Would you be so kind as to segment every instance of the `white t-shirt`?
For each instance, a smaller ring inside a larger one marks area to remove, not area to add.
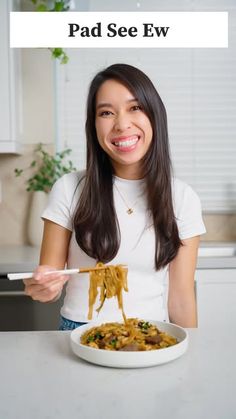
[[[127,317],[135,317],[153,320],[168,320],[166,292],[168,277],[168,266],[158,271],[154,269],[155,239],[154,232],[144,197],[144,180],[128,180],[115,177],[113,190],[115,207],[119,224],[121,237],[121,244],[117,255],[109,264],[128,264],[128,292],[123,292],[124,310]],[[68,268],[95,266],[96,260],[91,258],[80,249],[76,241],[72,223],[74,210],[79,198],[83,181],[78,188],[78,181],[83,173],[75,172],[65,175],[55,183],[49,196],[48,206],[42,214],[42,218],[50,220],[72,231],[67,264]],[[205,233],[205,227],[203,223],[199,198],[190,186],[179,180],[174,178],[172,184],[174,210],[181,239],[185,239]],[[88,274],[77,274],[71,276],[67,284],[64,302],[61,312],[62,316],[74,321],[83,322],[88,322],[88,300],[89,278]],[[102,321],[122,321],[122,315],[115,298],[105,300],[104,305],[98,316],[95,309],[99,306],[99,298],[94,307],[93,319],[98,319]],[[126,204],[134,209],[132,214],[128,215]]]

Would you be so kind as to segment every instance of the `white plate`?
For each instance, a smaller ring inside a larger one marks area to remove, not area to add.
[[[80,341],[81,335],[88,329],[94,326],[98,326],[99,322],[93,322],[82,326],[72,331],[71,336],[71,346],[74,353],[81,358],[91,363],[110,367],[123,368],[135,368],[148,367],[166,363],[178,358],[186,352],[188,345],[188,335],[186,330],[174,324],[156,321],[148,320],[150,323],[155,324],[157,328],[177,338],[178,342],[176,345],[161,349],[148,351],[139,351],[132,352],[122,351],[110,351],[101,349],[97,349],[81,344]]]

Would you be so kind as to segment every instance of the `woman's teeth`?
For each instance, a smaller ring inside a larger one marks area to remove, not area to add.
[[[120,147],[129,147],[134,145],[138,142],[138,138],[133,139],[120,141],[118,141],[114,142],[114,145]]]

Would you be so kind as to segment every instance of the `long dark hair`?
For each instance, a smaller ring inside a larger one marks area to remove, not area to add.
[[[156,246],[155,253],[155,266],[157,271],[167,265],[176,255],[181,244],[173,208],[171,180],[171,166],[168,136],[166,110],[160,97],[150,79],[141,70],[126,64],[114,64],[97,74],[92,81],[90,86],[87,103],[86,133],[87,137],[87,167],[82,191],[74,217],[74,228],[78,245],[90,256],[105,263],[111,261],[117,254],[120,244],[120,237],[119,224],[114,206],[113,193],[113,168],[109,158],[98,143],[95,125],[96,105],[96,96],[99,88],[107,80],[113,79],[123,84],[134,96],[149,119],[153,130],[153,138],[149,148],[142,162],[143,176],[146,182],[146,194],[149,211],[152,215]]]

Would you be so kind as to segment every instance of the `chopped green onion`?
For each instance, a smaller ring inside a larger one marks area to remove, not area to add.
[[[151,326],[149,322],[139,322],[138,324],[139,328],[143,329],[141,330],[146,330]]]
[[[116,347],[117,339],[118,338],[115,338],[111,340],[110,344],[114,347]]]
[[[94,339],[102,339],[103,337],[100,332],[97,332],[94,337],[96,338]]]

